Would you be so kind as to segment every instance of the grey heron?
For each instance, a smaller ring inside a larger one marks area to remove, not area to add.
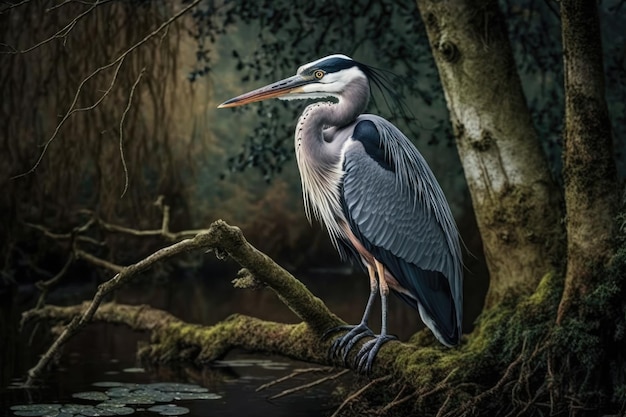
[[[351,350],[358,341],[368,336],[373,337],[362,345],[355,357],[354,367],[361,372],[369,373],[377,353],[384,343],[395,338],[387,333],[387,299],[390,289],[418,312],[422,320],[442,344],[450,347],[460,343],[462,328],[462,258],[457,228],[444,194],[425,160],[408,138],[390,122],[376,115],[363,114],[370,98],[370,82],[380,83],[382,74],[377,70],[343,55],[335,54],[302,65],[293,76],[228,100],[218,108],[234,107],[271,98],[288,99],[323,99],[307,106],[297,122],[295,133],[295,151],[301,178],[305,210],[310,222],[313,216],[325,225],[332,241],[343,257],[351,257],[369,272],[370,293],[361,322],[357,325],[340,327],[328,331],[347,330],[345,334],[334,340],[329,352],[332,357],[342,355],[346,365]],[[371,310],[378,292],[381,298],[382,321],[380,334],[375,335],[367,325]]]

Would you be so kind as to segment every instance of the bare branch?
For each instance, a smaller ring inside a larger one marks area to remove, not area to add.
[[[98,68],[81,81],[69,108],[56,127],[52,135],[42,146],[42,150],[35,164],[27,171],[12,177],[14,179],[22,177],[32,173],[37,169],[46,153],[48,148],[58,135],[61,128],[64,124],[74,113],[93,109],[99,105],[112,89],[116,82],[120,68],[127,56],[155,36],[198,4],[202,0],[195,0],[165,21],[161,25],[123,52],[114,60]],[[80,108],[75,107],[82,90],[85,84],[101,72],[115,66],[115,70],[109,86],[102,96],[91,106]]]
[[[120,158],[122,163],[124,174],[125,179],[125,183],[123,191],[120,197],[124,196],[128,188],[129,182],[129,178],[127,165],[124,157],[123,142],[123,127],[126,116],[131,107],[133,95],[138,84],[146,69],[144,66],[133,84],[130,91],[126,108],[125,108],[120,120],[119,131],[119,144]]]
[[[1,10],[0,9],[0,14],[6,13],[5,12],[23,5],[28,3],[32,0],[24,0],[22,1],[17,3],[5,5],[7,6]]]
[[[193,237],[200,233],[206,232],[208,229],[199,229],[185,230],[177,232],[169,232],[169,218],[170,208],[166,205],[161,206],[163,215],[161,229],[140,230],[110,223],[100,219],[97,220],[100,227],[109,232],[120,233],[138,237],[163,237],[171,241],[176,241],[181,239]]]
[[[82,259],[94,265],[110,270],[114,272],[119,273],[123,271],[124,267],[110,262],[95,256],[82,250],[76,249],[74,253],[77,259]]]
[[[77,3],[85,5],[93,5],[93,4],[98,2],[99,0],[94,1],[96,2],[91,2],[79,0],[64,0],[64,1],[60,3],[50,7],[46,9],[46,13],[50,12],[54,10],[62,7],[70,3]]]
[[[379,383],[384,382],[392,378],[390,374],[386,376],[380,377],[373,380],[349,396],[348,396],[331,416],[332,417],[337,417],[342,409],[351,402],[358,398],[366,391],[375,385]]]
[[[96,0],[87,10],[81,13],[74,18],[66,25],[51,36],[28,48],[22,50],[18,50],[14,48],[10,53],[14,53],[24,54],[32,51],[50,42],[55,39],[66,38],[71,31],[80,20],[89,14],[98,6],[106,3],[112,0]]]
[[[41,291],[41,293],[35,308],[37,309],[43,307],[48,290],[53,286],[57,284],[60,280],[67,273],[74,260],[74,256],[71,252],[66,262],[62,268],[55,276],[50,279],[46,281],[39,281],[35,284],[37,288]]]
[[[268,383],[261,385],[254,391],[258,392],[266,389],[283,382],[298,376],[309,373],[318,372],[329,372],[334,368],[326,367],[318,367],[316,368],[311,368],[295,369],[292,373],[288,375],[274,380]]]
[[[57,136],[60,130],[67,120],[75,113],[94,109],[106,98],[113,88],[117,80],[118,74],[126,56],[124,54],[119,61],[115,61],[100,68],[94,72],[80,83],[69,109],[65,114],[57,125],[52,135],[42,146],[42,150],[35,164],[27,171],[21,174],[12,177],[13,180],[27,175],[35,171],[43,159],[48,148]],[[116,62],[117,66],[112,77],[108,88],[103,93],[101,97],[93,104],[89,106],[81,108],[74,108],[77,102],[83,87],[91,78],[101,71],[113,65]]]
[[[328,381],[336,379],[346,374],[351,371],[349,369],[345,369],[332,375],[318,379],[309,383],[305,384],[289,389],[283,391],[273,396],[269,397],[270,400],[276,399],[298,392],[314,387]]]

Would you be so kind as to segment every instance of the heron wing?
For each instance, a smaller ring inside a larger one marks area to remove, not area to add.
[[[344,213],[353,232],[368,251],[384,264],[401,286],[412,295],[399,294],[406,302],[418,309],[423,320],[442,342],[449,345],[459,343],[462,305],[460,255],[456,228],[443,193],[426,163],[409,140],[387,121],[376,116],[367,115],[359,118],[354,126],[352,141],[345,148],[343,168],[342,199]]]

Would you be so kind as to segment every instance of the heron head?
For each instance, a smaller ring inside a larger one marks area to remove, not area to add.
[[[297,71],[296,75],[271,84],[233,98],[219,105],[218,108],[234,107],[271,98],[277,98],[286,100],[297,99],[325,98],[330,97],[340,98],[346,87],[356,81],[369,88],[367,73],[369,68],[363,64],[359,63],[344,55],[334,54],[314,61],[301,66]]]

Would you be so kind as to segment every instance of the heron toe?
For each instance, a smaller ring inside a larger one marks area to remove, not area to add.
[[[376,335],[374,339],[367,342],[363,345],[357,354],[354,363],[354,367],[360,374],[370,374],[374,360],[381,346],[387,342],[393,340],[397,340],[397,337],[392,335],[381,335]]]
[[[335,339],[328,352],[328,357],[332,359],[341,356],[345,364],[347,365],[348,354],[354,345],[363,338],[369,336],[375,336],[371,329],[364,323],[361,323],[357,325],[351,325],[341,326],[328,330],[321,338],[325,338],[330,334],[338,331],[349,330],[346,334]]]

